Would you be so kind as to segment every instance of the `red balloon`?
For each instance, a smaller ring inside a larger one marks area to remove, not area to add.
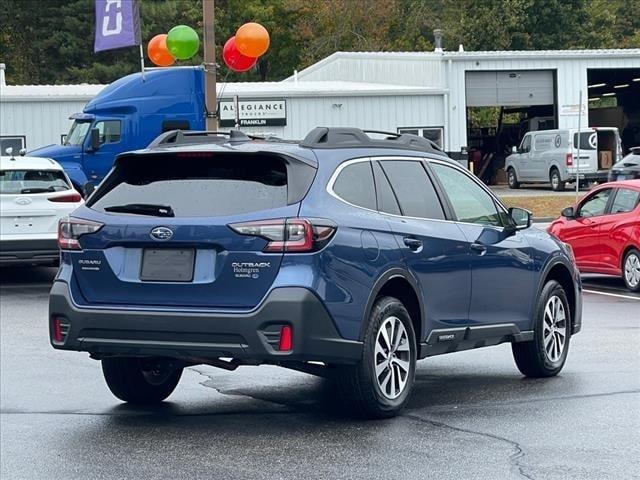
[[[223,48],[223,59],[226,65],[232,70],[236,72],[245,72],[251,69],[257,63],[257,57],[248,57],[239,52],[236,45],[235,35],[227,40]]]
[[[155,65],[163,67],[170,66],[175,62],[175,58],[171,54],[167,48],[166,43],[167,34],[158,34],[151,39],[148,44],[147,51],[149,58]]]

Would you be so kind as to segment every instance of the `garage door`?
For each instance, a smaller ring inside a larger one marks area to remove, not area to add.
[[[531,71],[515,70],[517,71],[497,71],[485,72],[467,71],[465,76],[466,88],[466,101],[467,107],[491,106],[520,106],[549,105],[554,104],[554,82],[553,71],[549,70]]]

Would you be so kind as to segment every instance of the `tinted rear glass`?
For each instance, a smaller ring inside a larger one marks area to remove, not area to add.
[[[141,204],[170,206],[177,217],[219,216],[239,214],[287,206],[287,168],[284,160],[275,157],[252,155],[248,156],[235,156],[183,158],[171,156],[153,156],[129,159],[119,164],[98,190],[88,205],[92,208],[99,211],[122,205]]]
[[[374,182],[370,163],[367,160],[349,165],[342,170],[337,178],[333,187],[334,192],[342,199],[354,205],[374,210],[376,209],[376,202]]]
[[[0,173],[0,194],[16,194],[39,193],[54,192],[68,190],[70,186],[67,181],[63,172],[58,170],[2,170]]]
[[[421,162],[417,161],[382,161],[381,165],[389,180],[399,202],[403,215],[407,216],[431,219],[444,219],[445,215],[435,190]]]

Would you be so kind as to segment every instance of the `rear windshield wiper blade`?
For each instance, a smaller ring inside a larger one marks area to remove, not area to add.
[[[120,205],[107,207],[103,209],[108,212],[123,213],[128,213],[153,216],[166,217],[174,217],[175,214],[171,206],[165,205],[143,204],[128,204],[124,205]]]
[[[55,192],[55,190],[53,186],[49,186],[51,187],[37,187],[27,188],[21,189],[20,193],[23,194],[33,194],[38,193]]]

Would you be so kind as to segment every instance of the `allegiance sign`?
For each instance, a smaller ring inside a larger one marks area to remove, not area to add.
[[[283,99],[244,99],[238,100],[239,126],[250,127],[277,126],[286,126],[286,101]],[[222,127],[234,127],[236,124],[236,119],[235,104],[233,100],[222,100],[220,103],[220,118],[219,125]]]

